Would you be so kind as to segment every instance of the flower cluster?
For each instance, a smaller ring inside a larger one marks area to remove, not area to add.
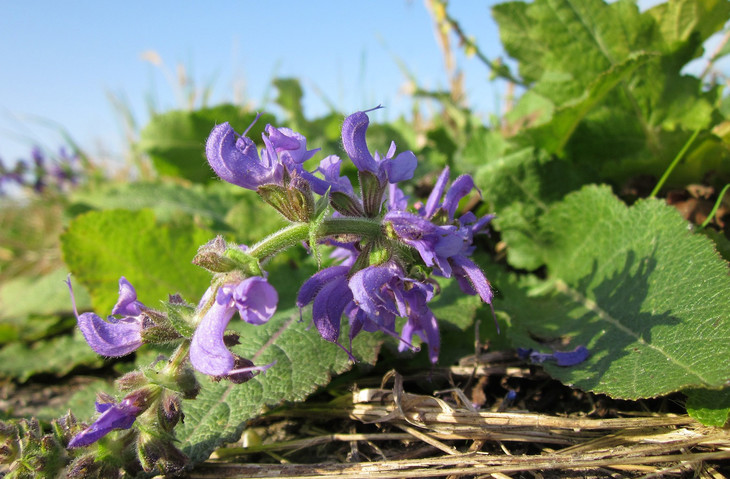
[[[79,181],[81,175],[78,155],[69,153],[65,148],[61,148],[56,156],[50,159],[39,147],[34,147],[31,152],[31,161],[21,159],[16,162],[12,169],[6,167],[0,159],[0,197],[5,193],[4,186],[14,184],[21,187],[27,187],[36,193],[41,193],[50,187],[59,191],[64,191],[76,185]]]
[[[126,278],[119,279],[119,299],[106,320],[93,313],[76,314],[81,331],[91,347],[102,356],[117,357],[131,353],[145,343],[175,343],[180,346],[166,363],[161,362],[148,371],[119,379],[126,394],[122,401],[105,400],[96,405],[100,418],[72,440],[72,446],[90,445],[114,429],[127,429],[138,423],[142,432],[182,398],[194,398],[200,388],[192,370],[219,379],[241,384],[274,365],[257,365],[231,351],[241,338],[225,330],[235,316],[252,325],[265,324],[276,312],[279,295],[268,281],[263,265],[279,251],[305,243],[316,255],[323,245],[334,246],[335,264],[320,270],[301,285],[296,300],[301,311],[311,306],[312,321],[322,338],[343,348],[353,361],[352,341],[359,333],[380,331],[398,338],[401,351],[413,347],[415,336],[428,345],[429,360],[436,364],[440,348],[439,322],[428,304],[440,293],[434,276],[454,278],[464,293],[478,296],[491,307],[492,289],[481,269],[470,259],[476,235],[484,233],[492,216],[476,217],[471,211],[457,217],[458,203],[475,189],[473,179],[465,174],[453,180],[450,189],[448,167],[440,176],[426,203],[410,206],[398,183],[412,179],[418,161],[412,151],[396,153],[396,143],[391,143],[385,155],[371,151],[365,139],[369,124],[368,112],[357,112],[345,118],[341,135],[345,152],[357,169],[359,189],[356,193],[349,177],[341,174],[342,159],[335,155],[325,156],[313,170],[306,167],[318,150],[308,148],[305,136],[286,128],[265,127],[260,151],[246,133],[238,135],[228,122],[215,126],[206,142],[206,155],[211,168],[225,181],[256,192],[291,223],[250,247],[227,242],[220,236],[201,246],[193,262],[213,274],[210,286],[195,306],[176,295],[171,296],[164,311],[153,310],[138,300],[136,290]],[[173,443],[156,444],[147,448],[177,458]],[[343,317],[350,323],[347,344],[340,342]],[[138,451],[145,451],[145,433],[136,434]],[[399,332],[397,318],[406,320]]]
[[[338,345],[343,315],[349,322],[349,342],[362,331],[381,331],[400,338],[402,350],[410,347],[414,334],[429,346],[429,357],[434,364],[438,358],[440,342],[437,319],[427,305],[437,294],[437,287],[430,274],[456,278],[464,293],[479,295],[486,303],[491,304],[492,292],[484,273],[467,257],[472,253],[474,236],[485,231],[491,215],[478,219],[472,212],[455,218],[459,201],[474,189],[473,179],[467,175],[459,176],[447,192],[448,167],[440,177],[425,206],[409,210],[406,197],[397,184],[412,178],[418,162],[411,150],[396,154],[396,144],[392,142],[385,155],[370,151],[365,138],[370,121],[366,112],[356,112],[345,119],[342,130],[342,141],[345,152],[358,170],[360,190],[357,196],[348,178],[340,175],[341,158],[333,155],[325,157],[314,171],[307,171],[303,165],[317,150],[308,150],[303,136],[288,129],[266,126],[262,139],[265,147],[258,153],[252,140],[244,135],[239,137],[227,122],[215,127],[206,144],[207,159],[214,170],[225,181],[256,191],[291,222],[309,222],[318,216],[312,192],[326,196],[336,213],[320,232],[324,242],[329,232],[354,238],[346,242],[338,241],[339,256],[343,263],[321,270],[303,284],[297,296],[297,304],[301,309],[311,304],[313,322],[322,337]],[[407,319],[399,335],[396,329],[396,321],[399,317]],[[368,224],[373,225],[369,232],[360,231]],[[219,343],[220,330],[215,330],[215,341]],[[351,347],[342,347],[352,356]]]

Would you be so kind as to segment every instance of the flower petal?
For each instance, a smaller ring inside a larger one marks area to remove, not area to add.
[[[256,276],[245,279],[234,288],[232,293],[233,299],[241,317],[245,321],[251,324],[259,325],[267,322],[272,317],[276,310],[278,301],[278,294],[275,288],[270,284],[264,278]]]
[[[335,279],[341,278],[342,281],[346,281],[346,275],[349,269],[349,266],[333,266],[319,271],[302,284],[298,294],[296,304],[300,309],[313,301],[315,297],[326,284]]]
[[[273,164],[266,165],[260,159],[255,145],[252,140],[246,137],[237,138],[236,134],[232,127],[226,122],[214,127],[206,143],[206,157],[211,167],[219,177],[228,182],[248,189],[255,190],[262,184],[271,183],[276,183],[278,178],[281,174],[281,165]]]
[[[352,301],[352,295],[346,282],[342,281],[329,281],[318,293],[314,300],[312,314],[314,323],[323,339],[332,342],[337,342],[340,331],[341,319],[346,306]]]
[[[143,330],[141,321],[136,321],[131,318],[125,318],[113,323],[105,321],[95,313],[83,313],[77,317],[78,325],[86,341],[94,351],[101,355],[111,357],[120,357],[131,353],[142,345],[141,331]]]
[[[368,149],[366,139],[366,132],[369,124],[369,120],[368,116],[365,112],[359,111],[348,116],[344,121],[342,129],[342,136],[343,146],[348,155],[359,171],[368,171],[374,174],[378,174],[378,165]]]
[[[441,174],[428,197],[424,210],[418,212],[423,216],[428,219],[432,218],[440,205],[440,202],[447,183],[449,178],[450,169],[446,167]]]
[[[224,333],[227,326],[236,310],[230,303],[231,296],[221,288],[218,292],[216,299],[199,324],[192,338],[189,357],[194,368],[204,374],[215,376],[223,376],[229,373],[234,367],[234,356],[227,348],[223,339]]]
[[[288,128],[275,128],[271,125],[267,125],[264,130],[269,136],[272,146],[281,159],[283,164],[301,164],[314,156],[320,149],[307,150],[306,145],[306,139],[303,135]]]
[[[124,277],[122,276],[119,281],[119,299],[110,314],[118,314],[128,316],[138,316],[141,312],[144,305],[138,301],[136,291],[129,281]]]
[[[98,419],[90,426],[72,438],[68,445],[69,448],[81,447],[89,445],[95,442],[110,432],[115,429],[128,429],[132,426],[141,410],[130,401],[124,400],[118,404],[111,404],[103,406],[97,403],[97,409],[104,411]]]
[[[461,175],[453,182],[446,194],[444,200],[442,207],[448,214],[449,220],[453,221],[454,217],[459,201],[469,193],[475,187],[473,179],[470,175]]]
[[[412,151],[406,151],[401,153],[392,159],[384,159],[381,164],[381,168],[385,171],[389,182],[391,184],[412,179],[417,165],[417,159],[415,155]]]
[[[450,259],[454,273],[458,279],[464,280],[468,280],[484,302],[488,304],[492,304],[493,294],[490,284],[485,275],[477,265],[463,255],[456,255]],[[461,290],[468,294],[474,294],[466,290],[463,286]],[[461,287],[461,280],[459,282]]]

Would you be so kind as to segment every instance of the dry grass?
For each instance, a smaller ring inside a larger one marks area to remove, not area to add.
[[[441,396],[406,393],[402,376],[392,373],[384,379],[394,379],[392,388],[371,388],[358,390],[328,403],[310,402],[277,410],[252,424],[243,439],[244,447],[221,448],[204,464],[196,468],[190,478],[261,477],[295,478],[336,476],[340,478],[493,477],[551,478],[556,477],[686,477],[723,478],[728,472],[726,462],[730,457],[730,429],[706,428],[685,414],[627,411],[610,418],[591,417],[583,412],[567,415],[545,414],[515,410],[476,410],[461,388],[441,392]],[[250,443],[251,435],[259,440],[256,430],[265,438],[263,443]],[[332,433],[327,430],[350,431]],[[529,370],[520,370],[526,376]]]

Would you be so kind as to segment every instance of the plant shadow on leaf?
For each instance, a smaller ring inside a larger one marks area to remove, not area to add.
[[[566,369],[546,362],[545,367],[551,375],[566,383],[584,390],[599,392],[610,390],[613,397],[631,396],[644,397],[656,396],[654,391],[678,388],[672,386],[678,375],[685,375],[684,382],[688,384],[704,384],[703,378],[680,360],[680,352],[668,350],[668,336],[681,319],[668,312],[647,311],[646,299],[651,287],[650,278],[658,265],[653,255],[637,259],[635,251],[628,251],[622,269],[595,285],[596,278],[603,276],[599,270],[598,263],[594,261],[591,272],[571,286],[559,280],[555,282],[549,299],[544,296],[534,299],[532,319],[515,317],[515,329],[510,333],[516,345],[544,350],[534,338],[552,338],[552,341],[540,340],[543,344],[547,343],[559,350],[570,350],[580,345],[587,346],[591,354],[587,362]],[[563,315],[563,320],[558,322],[551,319],[552,315]]]

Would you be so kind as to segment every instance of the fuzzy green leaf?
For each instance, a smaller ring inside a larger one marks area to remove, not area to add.
[[[78,330],[73,336],[61,336],[45,341],[41,341],[29,346],[19,343],[8,344],[0,350],[0,376],[11,377],[21,382],[25,382],[32,376],[39,373],[52,374],[60,376],[67,374],[77,366],[100,367],[104,360],[90,348]]]
[[[622,81],[634,72],[639,67],[648,61],[653,56],[644,52],[629,57],[624,61],[611,67],[606,71],[597,76],[587,87],[580,96],[567,102],[554,111],[549,122],[528,130],[526,134],[532,144],[537,144],[550,153],[560,154],[578,125],[590,111],[608,95],[618,83]]]
[[[559,200],[568,192],[578,188],[591,178],[590,173],[572,165],[566,161],[557,159],[542,151],[536,151],[532,148],[526,148],[502,157],[491,159],[475,173],[475,183],[482,192],[484,198],[498,214],[494,223],[508,247],[508,259],[511,265],[518,268],[531,270],[539,268],[543,263],[541,238],[537,228],[537,219],[547,211],[552,203]]]
[[[215,180],[216,176],[205,159],[205,141],[215,125],[228,121],[237,132],[243,132],[253,121],[257,114],[246,112],[234,105],[222,105],[214,107],[191,111],[173,111],[154,116],[146,127],[142,130],[137,148],[150,156],[158,172],[164,175],[181,177],[194,182],[204,183]],[[263,115],[247,134],[256,141],[260,138],[266,124],[274,122],[272,115]]]
[[[137,290],[139,300],[150,307],[157,308],[170,294],[179,293],[187,300],[196,302],[209,285],[210,277],[206,271],[191,264],[199,246],[210,240],[213,234],[182,220],[182,224],[158,224],[152,211],[107,210],[89,212],[74,219],[62,237],[62,247],[65,261],[77,280],[88,288],[95,310],[102,316],[107,315],[117,301],[119,276],[125,276]]]
[[[160,182],[151,183],[139,182],[137,183],[109,183],[93,189],[84,190],[74,193],[72,197],[75,208],[116,209],[138,210],[148,208],[153,210],[159,221],[171,221],[183,215],[192,217],[205,222],[216,228],[225,228],[227,212],[242,199],[221,185],[184,185]]]
[[[542,282],[529,278],[516,283],[501,285],[505,300],[498,306],[510,315],[514,327],[508,331],[516,346],[530,347],[548,352],[553,347],[564,351],[585,344],[592,354],[585,363],[569,368],[546,365],[548,371],[563,382],[588,390],[628,399],[657,396],[690,387],[719,388],[730,379],[730,322],[727,317],[730,307],[728,265],[718,255],[709,239],[692,233],[676,211],[657,200],[643,200],[629,208],[611,194],[609,188],[591,186],[571,194],[548,210],[540,220],[548,279]]]
[[[177,432],[183,451],[196,462],[206,459],[215,448],[226,442],[235,441],[240,435],[247,421],[260,414],[268,407],[277,405],[285,401],[301,401],[318,388],[327,384],[331,376],[345,371],[351,367],[347,354],[337,346],[320,338],[315,329],[310,327],[310,321],[299,321],[299,310],[289,310],[278,313],[264,326],[254,326],[237,322],[231,325],[241,332],[242,344],[232,348],[234,352],[252,360],[259,366],[276,361],[275,365],[266,372],[243,384],[236,385],[225,381],[216,383],[205,377],[201,377],[202,391],[195,400],[184,401],[185,421]],[[360,334],[353,343],[353,353],[364,363],[373,363],[377,355],[378,345],[382,338],[372,334]],[[340,338],[346,341],[348,331],[343,331]]]
[[[708,426],[722,427],[727,423],[730,418],[730,389],[727,388],[719,390],[697,389],[692,389],[684,391],[687,396],[686,408],[689,415]]]

